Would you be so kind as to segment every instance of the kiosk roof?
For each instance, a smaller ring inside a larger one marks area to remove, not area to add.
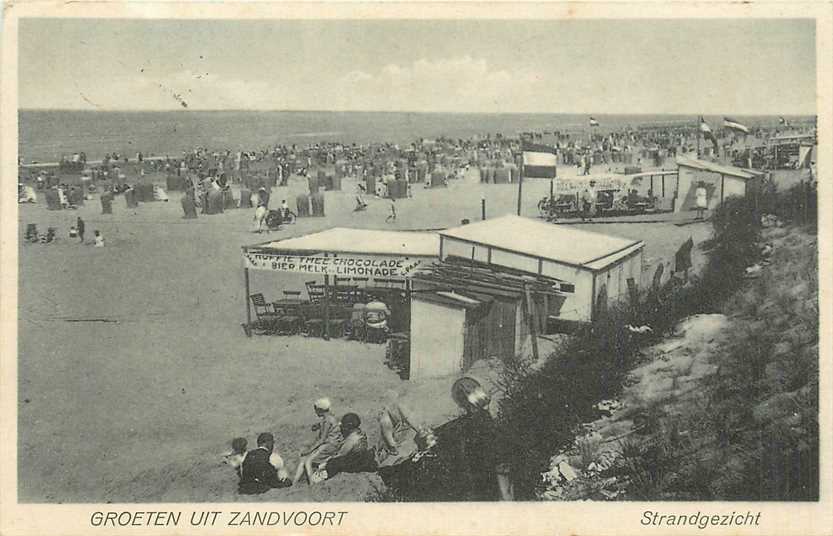
[[[679,166],[687,167],[704,171],[746,179],[752,179],[762,174],[761,172],[707,161],[680,156],[675,160]]]
[[[315,253],[322,252],[357,254],[421,256],[439,257],[439,235],[433,232],[377,230],[346,228],[337,227],[323,231],[251,246],[247,249],[269,250],[276,252],[286,251]]]
[[[506,215],[501,217],[470,224],[439,232],[442,236],[485,245],[544,259],[595,269],[607,264],[611,257],[623,252],[641,248],[643,242],[547,223],[513,215]]]

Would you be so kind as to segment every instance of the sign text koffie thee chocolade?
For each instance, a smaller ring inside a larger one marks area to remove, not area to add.
[[[264,254],[247,252],[244,256],[245,267],[257,270],[290,272],[310,274],[331,275],[346,277],[352,276],[381,278],[390,277],[404,277],[408,275],[422,263],[422,259],[413,259],[408,257],[347,256],[332,257]]]

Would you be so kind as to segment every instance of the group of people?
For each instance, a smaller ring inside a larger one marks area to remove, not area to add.
[[[313,408],[318,421],[310,428],[316,433],[315,438],[302,452],[292,479],[284,462],[275,448],[274,436],[270,433],[260,433],[257,439],[257,448],[246,452],[247,439],[237,437],[232,442],[232,450],[223,457],[224,462],[233,467],[239,477],[238,490],[240,494],[259,494],[274,488],[284,488],[306,481],[311,485],[319,483],[341,473],[374,472],[377,468],[375,453],[369,446],[366,434],[361,428],[361,419],[356,413],[346,413],[339,420],[331,410],[331,401],[327,398],[322,398],[314,402]]]
[[[84,221],[81,217],[77,217],[76,224],[69,229],[69,238],[78,238],[80,244],[85,244],[85,231],[86,225]],[[94,229],[94,239],[93,243],[94,247],[104,247],[105,244],[104,237],[99,229]]]
[[[24,236],[24,241],[32,243],[49,243],[55,240],[57,228],[50,226],[45,234],[38,233],[37,224],[28,224]],[[77,217],[76,223],[70,227],[68,234],[70,238],[78,238],[80,244],[85,244],[85,239],[86,223],[81,217]],[[94,232],[94,239],[93,243],[94,247],[104,247],[104,237],[100,231],[96,229]]]
[[[379,438],[377,445],[370,445],[359,415],[351,412],[337,418],[328,397],[319,399],[312,405],[317,421],[311,428],[315,437],[301,452],[293,474],[276,450],[274,434],[266,432],[258,435],[256,448],[247,451],[247,439],[239,437],[232,440],[231,451],[223,456],[223,462],[231,466],[238,477],[238,492],[242,494],[260,494],[276,488],[285,488],[306,482],[313,486],[342,473],[378,472],[383,479],[393,485],[411,485],[414,498],[423,493],[436,493],[438,498],[455,498],[459,500],[511,500],[512,493],[507,466],[494,449],[496,428],[488,409],[491,399],[477,380],[465,376],[457,381],[452,389],[452,397],[465,414],[437,429],[445,430],[438,435],[418,419],[402,401],[399,391],[392,390],[387,393],[385,402],[378,414]],[[415,475],[425,469],[415,470],[416,466],[430,459],[429,470],[435,477],[428,490],[417,490],[425,480]]]

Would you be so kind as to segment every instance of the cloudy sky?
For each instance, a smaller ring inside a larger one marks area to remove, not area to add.
[[[191,109],[343,110],[594,113],[815,114],[815,29],[813,20],[495,21],[219,21],[23,19],[19,28],[20,108],[128,110],[182,109],[181,100]]]

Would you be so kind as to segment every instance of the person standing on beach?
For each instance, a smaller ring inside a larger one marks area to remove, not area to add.
[[[396,213],[395,199],[391,197],[390,212],[385,221],[387,223],[396,221],[397,214]]]
[[[268,209],[269,203],[269,193],[265,187],[261,186],[258,192],[258,206],[262,206]]]
[[[80,243],[84,244],[85,223],[80,216],[77,219],[76,227],[79,238],[80,239]]]
[[[704,220],[704,214],[708,206],[707,191],[704,181],[700,181],[695,191],[696,197],[697,220]]]

